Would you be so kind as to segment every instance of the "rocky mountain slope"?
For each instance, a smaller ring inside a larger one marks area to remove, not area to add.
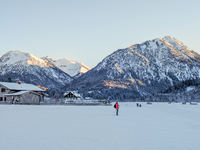
[[[20,81],[28,83],[31,83],[35,85],[39,85],[48,88],[60,88],[73,80],[74,79],[58,68],[52,63],[45,60],[41,59],[34,55],[29,53],[25,53],[17,50],[18,51],[10,51],[3,55],[0,59],[0,80],[6,80],[10,77],[12,81]]]
[[[60,69],[68,74],[73,77],[77,75],[79,76],[81,74],[85,73],[89,70],[91,70],[91,68],[83,63],[79,63],[79,62],[64,58],[63,59],[55,60],[51,59],[51,58],[47,56],[42,58],[42,59],[46,60],[52,63]]]
[[[83,75],[66,86],[66,90],[72,89],[81,92],[85,96],[90,96],[96,98],[123,99],[131,99],[135,97],[139,97],[156,93],[164,91],[174,84],[185,80],[196,79],[200,77],[200,55],[187,47],[187,46],[178,40],[171,37],[167,36],[163,38],[158,38],[153,40],[147,41],[141,44],[136,44],[131,46],[127,48],[118,50],[108,56],[94,68]]]

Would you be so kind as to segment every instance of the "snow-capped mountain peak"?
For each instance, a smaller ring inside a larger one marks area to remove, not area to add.
[[[160,40],[165,42],[171,45],[171,46],[175,46],[178,47],[176,46],[183,47],[184,47],[185,49],[186,45],[182,43],[182,42],[175,38],[173,38],[169,36],[165,36],[164,38],[160,39]]]
[[[80,73],[85,73],[89,70],[91,69],[91,68],[83,63],[80,63],[76,61],[74,61],[70,59],[63,58],[58,60],[54,60],[51,58],[47,56],[42,58],[42,59],[46,60],[52,63],[60,69],[65,72],[71,76],[74,76]]]
[[[53,66],[53,64],[48,62],[49,61],[46,61],[32,54],[19,51],[20,50],[16,50],[14,51],[11,50],[8,52],[0,58],[0,65],[7,65],[5,64],[10,65],[16,64],[31,65],[35,65],[41,67],[48,67]]]

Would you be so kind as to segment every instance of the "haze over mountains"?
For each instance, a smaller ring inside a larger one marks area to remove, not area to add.
[[[200,75],[200,55],[187,47],[187,46],[178,40],[167,35],[166,37],[153,39],[140,44],[136,44],[126,48],[117,50],[108,56],[101,62],[97,66],[92,69],[85,64],[70,60],[65,58],[57,60],[54,60],[48,57],[38,58],[37,56],[19,51],[10,51],[1,57],[0,58],[0,79],[5,79],[9,77],[14,81],[18,80],[25,82],[43,86],[43,87],[60,89],[64,91],[76,90],[85,97],[113,99],[131,99],[164,91],[175,84],[186,80],[199,79]]]

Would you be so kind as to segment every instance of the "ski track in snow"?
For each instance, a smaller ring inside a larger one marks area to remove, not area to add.
[[[200,136],[200,105],[182,105],[179,103],[175,104],[159,103],[153,103],[153,105],[147,105],[146,103],[142,103],[142,108],[136,107],[136,103],[127,103],[120,103],[119,116],[115,116],[115,109],[111,106],[51,106],[53,105],[46,106],[42,105],[38,106],[14,105],[0,105],[0,116],[1,120],[0,129],[0,149],[5,150],[21,150],[25,149],[30,150],[64,150],[68,149],[73,150],[136,150],[190,150],[188,149],[196,150],[200,149],[200,144],[199,140]]]

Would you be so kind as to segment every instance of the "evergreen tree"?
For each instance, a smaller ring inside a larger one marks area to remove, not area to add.
[[[8,82],[12,82],[11,78],[9,76],[8,81]]]

